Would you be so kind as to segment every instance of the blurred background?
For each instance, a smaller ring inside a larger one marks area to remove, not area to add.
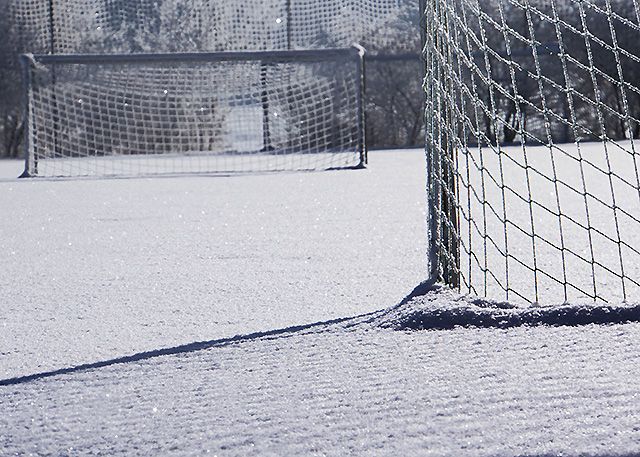
[[[320,2],[309,0],[228,1],[212,0],[0,0],[0,9],[4,14],[0,16],[0,157],[21,157],[22,117],[21,113],[22,81],[18,58],[21,53],[44,54],[178,52],[204,52],[242,50],[312,49],[350,46],[356,42],[367,49],[365,69],[366,89],[367,142],[369,148],[404,148],[424,145],[423,100],[422,83],[424,72],[420,58],[419,7],[417,0],[381,0],[374,2],[363,2],[359,0],[331,0]]]

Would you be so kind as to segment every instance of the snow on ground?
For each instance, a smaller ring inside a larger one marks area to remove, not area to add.
[[[530,308],[473,299],[442,289],[420,291],[394,307],[424,276],[424,169],[421,151],[373,152],[369,170],[223,177],[48,181],[0,181],[0,208],[3,213],[0,266],[0,454],[4,454],[213,455],[420,455],[514,456],[518,455],[619,456],[640,455],[640,308],[633,304],[605,307],[565,305],[561,308]]]
[[[404,306],[429,316],[431,302],[464,301],[447,292],[418,298],[396,309],[334,324],[324,324],[268,335],[190,346],[167,355],[151,356],[0,387],[0,444],[6,453],[144,455],[379,455],[492,456],[501,455],[628,456],[640,454],[640,389],[635,381],[640,377],[640,323],[569,326],[525,326],[502,328],[458,328],[442,331],[397,331],[389,325]]]
[[[0,181],[13,181],[17,177],[21,175],[25,168],[23,160],[0,159]]]
[[[166,347],[321,321],[375,311],[399,301],[424,277],[426,244],[424,206],[425,170],[423,152],[419,150],[372,152],[369,169],[308,173],[287,173],[217,177],[47,181],[6,179],[0,182],[0,231],[0,378],[6,378],[55,369]],[[0,162],[1,177],[16,177],[23,165],[15,161]]]

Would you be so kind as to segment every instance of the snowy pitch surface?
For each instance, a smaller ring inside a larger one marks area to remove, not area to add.
[[[419,297],[396,309],[334,324],[322,324],[272,335],[195,345],[168,355],[147,357],[0,387],[0,445],[7,453],[143,455],[158,454],[187,455],[380,455],[493,456],[540,455],[589,456],[637,455],[640,451],[640,392],[636,380],[640,378],[640,324],[590,325],[576,327],[526,326],[511,328],[460,328],[442,331],[398,331],[391,328],[403,322],[403,314],[428,316],[433,305],[444,311],[476,305],[447,292]]]
[[[0,383],[0,449],[6,454],[202,455],[208,451],[213,455],[555,455],[628,456],[640,454],[640,323],[614,323],[571,326],[527,325],[416,331],[443,317],[455,325],[479,304],[448,292],[426,295],[387,311],[376,311],[397,303],[424,275],[423,161],[420,150],[402,153],[373,153],[371,167],[364,171],[243,176],[228,178],[165,178],[144,180],[2,181],[3,208],[13,217],[3,219],[3,253],[0,277],[2,366],[5,373]],[[72,367],[54,374],[21,380],[7,378]],[[363,313],[368,315],[329,324],[303,325]],[[482,308],[500,321],[509,310]],[[630,305],[628,312],[638,321],[640,308]]]
[[[310,173],[287,173],[217,177],[47,181],[10,179],[20,174],[22,165],[15,161],[0,161],[1,252],[0,259],[0,378],[26,375],[166,347],[310,323],[375,311],[397,302],[424,277],[426,244],[424,206],[425,168],[422,150],[372,152],[369,169]]]

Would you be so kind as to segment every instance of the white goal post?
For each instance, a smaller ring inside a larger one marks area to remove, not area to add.
[[[363,167],[366,163],[363,105],[363,48],[342,49],[174,54],[80,55],[26,55],[22,57],[25,83],[25,177],[119,176],[186,173],[216,173],[324,169]]]
[[[636,0],[423,0],[427,151],[429,200],[430,277],[479,296],[524,303],[595,302],[640,301],[640,3]]]

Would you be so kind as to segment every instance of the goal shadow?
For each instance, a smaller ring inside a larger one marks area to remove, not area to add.
[[[396,305],[385,309],[359,315],[247,334],[157,349],[111,359],[22,376],[0,379],[0,387],[17,385],[48,378],[118,365],[139,362],[159,357],[195,352],[263,339],[286,338],[298,335],[302,332],[323,331],[337,325],[346,330],[363,326],[394,331],[412,331],[419,330],[442,331],[465,328],[506,329],[526,326],[533,327],[549,326],[560,327],[573,327],[591,325],[608,325],[640,322],[640,305],[600,305],[596,304],[578,305],[524,306],[503,302],[490,301],[458,293],[447,287],[429,280],[421,283]]]

